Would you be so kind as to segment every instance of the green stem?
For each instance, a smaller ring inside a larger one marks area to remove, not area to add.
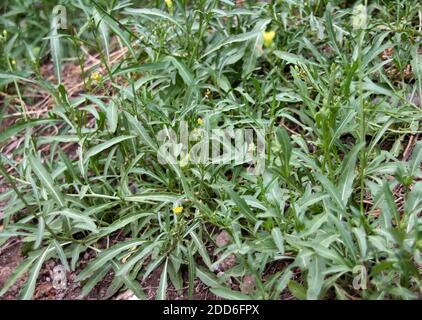
[[[366,120],[364,104],[363,97],[363,81],[362,58],[362,44],[364,37],[364,30],[360,30],[358,37],[358,66],[359,74],[358,72],[359,90],[359,107],[360,129],[360,138],[361,142],[365,144],[360,153],[360,208],[361,214],[364,214],[364,209],[365,187],[365,169],[367,160],[366,151]]]

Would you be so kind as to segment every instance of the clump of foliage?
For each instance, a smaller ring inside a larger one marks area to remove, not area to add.
[[[60,1],[67,11],[68,29],[58,29],[51,15],[56,2],[7,0],[1,6],[0,28],[7,30],[1,40],[0,81],[3,104],[0,120],[10,124],[0,132],[0,145],[4,151],[12,139],[21,139],[15,148],[0,155],[2,181],[8,188],[0,197],[4,205],[0,244],[17,235],[25,244],[25,260],[0,291],[1,296],[20,276],[30,272],[20,297],[31,299],[42,264],[48,259],[57,258],[69,272],[77,269],[79,257],[88,249],[99,253],[78,275],[86,294],[111,270],[115,276],[108,293],[109,297],[126,286],[140,298],[146,297],[139,282],[160,267],[162,271],[156,298],[165,298],[168,285],[182,291],[187,274],[189,298],[193,296],[195,278],[199,278],[214,294],[227,299],[279,299],[283,292],[301,299],[378,299],[393,298],[412,299],[421,298],[422,201],[420,123],[422,116],[420,101],[422,89],[420,1],[371,1],[367,7],[348,1],[233,1],[229,0],[117,1]],[[180,121],[187,121],[190,128],[253,128],[267,130],[266,172],[255,177],[245,165],[221,164],[160,164],[157,158],[158,132],[166,127],[178,133]],[[39,92],[45,92],[51,105],[42,113],[32,110]],[[254,281],[254,287],[240,292],[228,283],[244,285],[245,276]],[[72,90],[70,64],[76,67],[79,90]],[[215,272],[227,257],[235,261],[226,271]],[[223,230],[228,237],[223,243],[215,244]],[[43,67],[54,68],[47,78]],[[94,55],[97,67],[88,69]]]

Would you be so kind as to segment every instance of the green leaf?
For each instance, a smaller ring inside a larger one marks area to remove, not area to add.
[[[235,203],[240,209],[244,216],[254,223],[258,221],[254,214],[244,199],[239,196],[235,191],[227,187],[224,187],[224,189],[230,196]]]
[[[382,188],[385,202],[384,200],[382,203],[382,214],[385,228],[389,228],[391,225],[391,218],[392,216],[395,220],[397,225],[401,224],[400,223],[400,216],[392,193],[388,183],[387,181],[384,181]]]
[[[289,269],[285,271],[284,271],[281,276],[277,284],[276,285],[274,292],[273,299],[278,300],[279,300],[280,295],[284,289],[285,289],[289,282],[293,274],[293,272]]]
[[[150,136],[140,121],[138,120],[130,114],[126,112],[124,114],[129,121],[132,126],[135,130],[137,134],[141,137],[143,142],[150,146],[153,151],[157,152],[158,148],[156,144],[152,138]]]
[[[178,294],[182,294],[183,292],[183,285],[182,272],[179,270],[174,269],[176,268],[175,264],[174,264],[171,259],[168,265],[168,275],[171,283]],[[180,263],[179,262],[178,260],[176,264]],[[179,259],[179,258],[180,257],[176,258]]]
[[[144,248],[140,251],[135,253],[133,257],[129,258],[131,259],[125,263],[116,274],[116,276],[118,276],[129,273],[132,268],[141,260],[148,256],[156,246],[157,247],[161,246],[162,242],[160,241],[158,242],[154,242],[150,244]]]
[[[328,6],[327,4],[326,10],[324,16],[326,21],[327,33],[330,41],[333,46],[336,53],[340,58],[344,60],[343,54],[342,53],[339,48],[336,38],[333,26],[332,15],[332,7],[330,3]]]
[[[422,141],[419,141],[415,146],[413,152],[412,151],[412,156],[410,162],[411,166],[410,171],[410,173],[412,176],[416,174],[422,161]]]
[[[411,221],[413,220],[413,223],[417,223],[418,215],[421,209],[422,199],[422,181],[418,181],[413,185],[412,189],[408,195],[407,199],[405,203],[405,212],[409,215],[413,215],[409,218],[409,222],[408,227],[411,227]],[[412,220],[411,219],[412,216],[413,216]],[[418,209],[419,206],[419,211]]]
[[[305,288],[300,284],[297,282],[293,280],[290,280],[288,284],[289,291],[293,294],[293,296],[300,300],[306,300],[307,295],[306,292]]]
[[[258,35],[258,31],[250,31],[252,32],[247,32],[229,37],[217,44],[211,45],[209,49],[200,57],[200,61],[201,60],[212,53],[227,45],[235,43],[244,42],[245,42],[254,38]]]
[[[51,251],[52,250],[49,245],[48,247],[43,250],[40,254],[38,258],[32,268],[24,287],[22,290],[21,295],[21,299],[24,300],[28,300],[32,299],[36,284],[37,279],[42,266],[47,256]]]
[[[100,268],[106,263],[115,257],[120,253],[131,248],[139,245],[145,242],[144,240],[132,240],[115,245],[110,248],[105,250],[93,261],[77,276],[76,281],[81,281],[91,276]]]
[[[38,225],[37,231],[36,240],[34,244],[34,249],[38,249],[41,244],[44,237],[45,223],[44,219],[43,217],[39,217],[38,220]]]
[[[121,136],[112,139],[94,147],[88,150],[85,155],[86,161],[91,157],[123,141],[134,138],[134,136]]]
[[[119,280],[119,283],[123,282],[127,288],[133,292],[137,298],[142,300],[146,300],[147,298],[140,285],[139,281],[135,278],[127,274],[123,273],[120,272],[121,265],[115,261],[111,261],[116,274],[116,279]],[[121,274],[119,275],[117,277],[117,274]],[[115,285],[118,286],[118,284]]]
[[[314,243],[309,245],[309,248],[313,249],[320,256],[333,261],[339,264],[340,265],[347,265],[347,264],[343,258],[333,249],[331,249],[327,248],[320,244]]]
[[[244,77],[250,74],[254,70],[256,66],[256,62],[261,52],[262,48],[261,48],[263,36],[263,32],[267,26],[271,21],[269,18],[264,20],[259,20],[253,30],[256,34],[255,38],[251,39],[248,44],[249,53],[244,59],[242,75]]]
[[[61,69],[61,49],[60,36],[58,33],[58,20],[57,22],[58,17],[54,17],[52,20],[51,27],[51,34],[49,38],[50,40],[50,49],[54,67],[56,74],[57,80],[59,84],[62,82]]]
[[[27,78],[22,75],[11,73],[6,73],[0,72],[0,79],[2,79],[7,80],[6,84],[7,83],[15,81],[22,81],[34,84],[38,84],[37,82],[31,79]],[[37,120],[40,121],[48,121],[46,120]]]
[[[123,218],[124,219],[118,220],[117,220],[110,225],[106,227],[101,228],[100,227],[98,236],[100,237],[108,235],[120,229],[122,229],[129,224],[142,219],[143,218],[156,216],[156,213],[139,213],[137,214],[133,214]]]
[[[177,59],[171,56],[167,56],[164,60],[165,61],[170,61],[175,67],[178,71],[179,74],[182,78],[187,86],[190,87],[194,84],[194,78],[191,71],[181,62]]]
[[[365,80],[362,85],[364,90],[366,90],[370,92],[371,94],[375,94],[384,95],[390,97],[395,97],[396,95],[393,91],[381,85],[375,83],[371,80],[369,78],[365,78]]]
[[[197,236],[195,232],[191,231],[190,234],[192,238],[193,242],[206,265],[208,266],[208,268],[212,269],[211,266],[212,264],[207,252],[206,248],[201,239]]]
[[[160,10],[152,8],[144,8],[140,9],[126,8],[125,11],[126,14],[137,15],[145,15],[149,16],[158,17],[169,21],[176,25],[182,30],[184,30],[183,26],[177,21],[172,17],[166,13]]]
[[[110,270],[111,268],[110,264],[106,264],[91,277],[89,279],[84,285],[80,294],[79,296],[80,300],[90,293],[95,286],[105,277]]]
[[[147,193],[143,194],[130,196],[125,197],[124,200],[130,202],[150,203],[159,202],[165,203],[174,202],[181,198],[180,197],[180,196],[172,194],[166,193]]]
[[[194,280],[197,273],[196,270],[196,265],[194,259],[192,250],[192,246],[188,246],[188,280],[189,284],[188,293],[188,299],[191,300],[193,299],[193,295],[195,284]]]
[[[279,251],[283,256],[284,254],[284,240],[282,236],[281,230],[278,228],[273,228],[271,233],[274,241]]]
[[[353,232],[355,235],[359,245],[360,253],[361,258],[362,258],[366,257],[367,251],[367,243],[366,234],[363,229],[353,228]]]
[[[281,159],[282,158],[284,173],[286,179],[290,174],[290,161],[292,153],[292,147],[290,138],[287,132],[284,128],[280,127],[276,129],[276,133],[277,139],[282,151]]]
[[[53,240],[53,244],[59,258],[62,264],[67,271],[70,272],[71,270],[67,260],[67,258],[62,247],[57,240]]]
[[[309,61],[300,56],[290,53],[283,51],[277,50],[273,52],[278,58],[285,61],[290,64],[298,65],[302,65],[307,64],[317,65],[316,63]]]
[[[208,286],[212,288],[218,288],[222,287],[222,285],[219,281],[215,276],[215,275],[211,273],[206,271],[199,267],[197,267],[196,270],[196,274],[203,283]]]
[[[318,299],[322,288],[324,278],[323,271],[323,267],[324,265],[322,259],[317,256],[314,256],[311,261],[308,270],[307,282],[308,286],[306,297],[309,300],[314,300]]]
[[[103,18],[101,14],[94,7],[93,11],[93,15],[95,22],[98,27],[103,45],[106,51],[107,58],[109,59],[110,55],[109,42],[109,29],[107,25],[103,20]]]
[[[160,281],[156,296],[157,300],[164,300],[166,299],[167,281],[167,273],[168,263],[168,259],[166,259],[163,269],[161,274]]]
[[[332,136],[328,149],[331,149],[334,144],[339,137],[344,133],[345,133],[347,127],[354,118],[355,120],[356,112],[357,111],[351,110],[350,110],[348,114],[343,119],[336,129],[336,130]]]
[[[211,288],[210,291],[216,295],[225,299],[232,300],[249,300],[253,299],[251,297],[240,292],[231,290],[223,287],[218,287],[220,288]]]
[[[353,181],[355,176],[356,166],[356,162],[358,154],[364,146],[364,142],[359,144],[355,145],[342,162],[341,173],[339,184],[340,196],[342,203],[346,204],[353,192]]]
[[[132,44],[129,39],[128,34],[135,35],[132,33],[112,15],[107,12],[104,8],[99,5],[94,1],[92,1],[98,10],[99,8],[99,13],[103,14],[102,18],[102,22],[106,24],[119,38],[126,46],[133,57],[136,57]],[[121,26],[124,30],[125,31],[120,30]]]
[[[7,129],[0,133],[0,143],[6,141],[13,136],[17,135],[19,132],[25,129],[34,127],[39,125],[43,125],[54,124],[60,121],[53,119],[39,119],[37,120],[32,120],[22,124],[12,126],[7,128]]]
[[[71,262],[71,266],[70,266],[72,271],[75,271],[77,262],[78,262],[80,253],[81,253],[82,248],[83,248],[81,244],[76,244],[76,245],[72,251]]]
[[[98,232],[96,224],[93,219],[83,214],[83,213],[73,209],[63,209],[63,210],[51,212],[47,215],[52,217],[56,216],[67,217],[74,221],[74,226],[82,229],[92,231],[90,232],[96,233]]]
[[[321,183],[322,185],[328,192],[332,198],[337,204],[340,209],[344,212],[346,211],[345,204],[342,200],[340,196],[340,193],[330,180],[327,179],[327,177],[319,173],[315,173],[315,175]]]
[[[43,185],[45,186],[47,190],[53,197],[58,203],[63,208],[65,204],[63,196],[59,190],[57,188],[52,178],[45,168],[42,165],[38,159],[36,158],[31,154],[28,156],[29,162],[30,160],[31,167],[34,172],[38,177]]]
[[[106,114],[109,131],[112,133],[115,133],[117,128],[118,122],[118,107],[116,103],[113,102],[115,101],[110,101],[110,102],[107,109],[106,110]]]

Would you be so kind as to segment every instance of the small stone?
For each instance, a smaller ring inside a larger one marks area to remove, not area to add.
[[[67,279],[66,272],[65,268],[62,265],[58,265],[54,267],[52,274],[52,282],[53,288],[59,290],[63,290],[67,288]]]
[[[228,232],[224,230],[216,237],[216,243],[218,247],[222,247],[227,245],[230,242],[231,238]]]
[[[240,289],[242,293],[248,294],[252,294],[255,290],[256,285],[254,276],[249,275],[245,275],[241,284],[240,285]]]
[[[229,269],[236,265],[236,259],[235,255],[231,254],[220,263],[219,266],[220,271],[224,271]]]

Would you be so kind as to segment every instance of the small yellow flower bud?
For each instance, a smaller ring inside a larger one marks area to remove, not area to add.
[[[12,65],[16,65],[16,60],[12,59],[11,63]]]
[[[4,37],[7,37],[7,33],[8,35],[7,30],[3,30],[3,32],[2,32]]]
[[[98,72],[93,72],[91,75],[91,79],[96,82],[100,81],[101,79],[101,74]]]
[[[197,120],[198,125],[203,125],[203,123],[204,123],[202,118],[199,117]]]
[[[182,213],[184,208],[182,206],[178,206],[173,208],[173,213],[177,214],[181,214]]]
[[[270,31],[268,32],[264,32],[263,34],[263,38],[264,46],[267,47],[268,47],[272,44],[276,34],[275,35],[275,31]]]

